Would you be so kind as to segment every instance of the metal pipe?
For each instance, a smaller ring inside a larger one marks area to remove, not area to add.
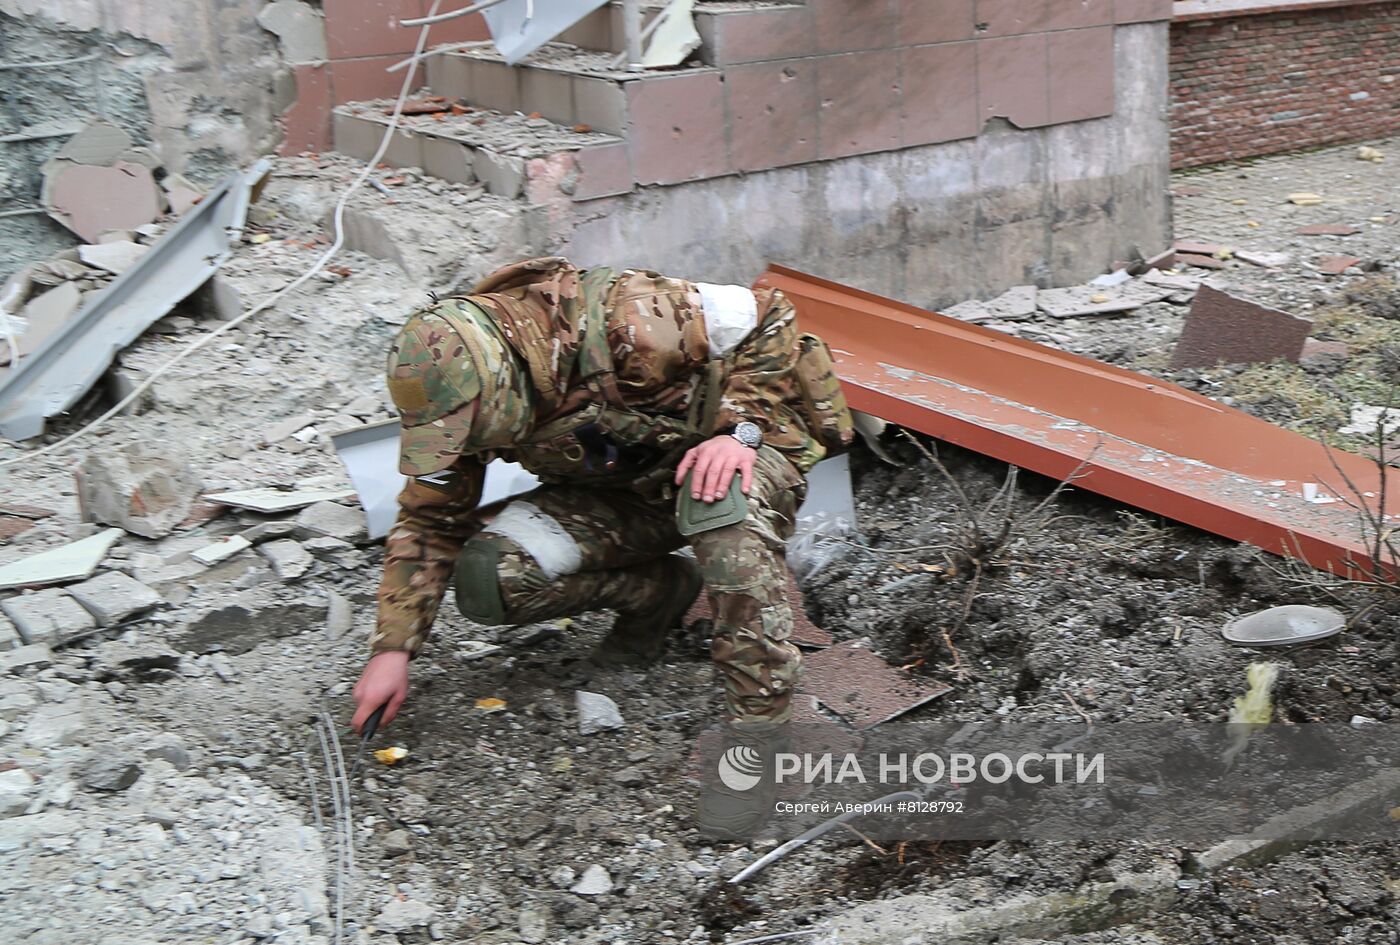
[[[627,65],[627,71],[638,72],[643,71],[642,60],[641,13],[640,0],[622,0],[622,15]]]

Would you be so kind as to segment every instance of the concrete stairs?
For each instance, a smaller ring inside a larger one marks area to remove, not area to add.
[[[516,66],[507,65],[493,47],[446,48],[426,61],[427,88],[415,99],[435,98],[452,107],[447,112],[406,116],[382,162],[393,167],[416,167],[428,174],[456,182],[482,181],[493,194],[553,203],[562,193],[575,202],[627,193],[639,185],[680,183],[732,173],[726,146],[725,66],[805,54],[810,49],[811,15],[805,3],[728,0],[697,4],[695,21],[704,43],[688,64],[675,69],[629,72],[617,60],[624,47],[620,3],[603,7]],[[393,102],[355,102],[334,109],[333,132],[336,151],[366,160],[372,156],[387,123]],[[644,7],[644,24],[664,6],[660,2]]]

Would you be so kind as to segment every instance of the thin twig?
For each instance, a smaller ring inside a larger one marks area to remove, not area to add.
[[[890,852],[877,844],[869,837],[848,823],[842,823],[841,826],[855,835],[871,848],[883,856],[888,856]]]

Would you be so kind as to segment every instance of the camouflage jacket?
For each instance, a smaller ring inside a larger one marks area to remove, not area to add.
[[[574,478],[549,429],[597,406],[598,392],[578,378],[576,352],[582,341],[575,307],[578,273],[566,261],[553,258],[518,263],[488,277],[468,300],[489,312],[529,369],[535,414],[532,433],[517,448],[461,455],[444,475],[428,481],[410,478],[400,496],[400,514],[387,539],[377,627],[371,638],[372,651],[417,650],[427,638],[462,544],[482,527],[477,515],[487,462],[496,457],[519,462],[548,481],[585,481],[584,469]],[[620,400],[636,414],[684,421],[703,389],[712,357],[725,356],[727,367],[717,403],[710,411],[711,431],[722,431],[745,419],[761,426],[766,443],[780,450],[804,473],[825,453],[807,431],[799,413],[801,397],[793,371],[798,345],[794,307],[780,291],[764,288],[752,294],[757,309],[746,312],[735,287],[709,286],[631,269],[617,275],[605,290],[606,337]],[[633,485],[632,471],[623,468],[611,480],[586,477],[600,485],[626,489]],[[672,472],[682,450],[669,457]]]

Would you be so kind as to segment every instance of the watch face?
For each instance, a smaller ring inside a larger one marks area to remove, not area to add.
[[[752,448],[756,448],[761,445],[762,439],[761,429],[756,424],[749,422],[742,422],[736,425],[734,432],[735,437],[743,444]]]

